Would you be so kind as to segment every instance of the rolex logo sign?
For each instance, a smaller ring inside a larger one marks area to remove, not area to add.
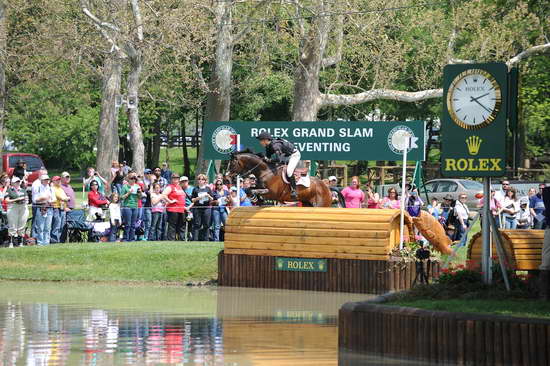
[[[479,152],[480,146],[483,140],[478,136],[474,135],[473,136],[469,136],[466,140],[466,144],[468,149],[469,154],[474,156],[478,154]]]

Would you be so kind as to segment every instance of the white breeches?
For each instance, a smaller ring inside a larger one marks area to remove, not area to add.
[[[290,155],[289,160],[287,166],[287,177],[291,177],[293,174],[301,158],[301,155],[299,151],[297,151]]]

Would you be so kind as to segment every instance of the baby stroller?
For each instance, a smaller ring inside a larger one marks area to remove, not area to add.
[[[66,220],[67,230],[67,242],[71,243],[80,242],[88,242],[88,233],[92,228],[91,224],[86,221],[86,215],[84,210],[79,210],[78,209],[67,212]]]

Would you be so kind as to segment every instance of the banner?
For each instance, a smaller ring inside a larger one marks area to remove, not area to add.
[[[352,122],[345,121],[317,122],[270,122],[256,121],[254,122],[205,122],[202,140],[205,145],[205,158],[213,160],[224,160],[229,159],[231,153],[248,148],[256,152],[265,151],[256,138],[263,131],[269,132],[274,138],[278,137],[283,138],[293,143],[300,152],[303,160],[381,160],[396,161],[402,159],[403,150],[407,144],[410,136],[412,144],[408,151],[408,159],[412,161],[425,161],[426,130],[424,121],[399,121],[385,122],[360,121]]]

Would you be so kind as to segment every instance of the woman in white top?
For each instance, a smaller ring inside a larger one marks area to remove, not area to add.
[[[465,193],[461,193],[458,199],[455,204],[454,211],[457,218],[458,223],[456,228],[455,241],[460,241],[467,229],[469,224],[468,220],[469,218],[469,210],[466,204],[467,196]]]
[[[506,192],[506,194],[502,202],[502,207],[501,212],[503,216],[504,226],[505,229],[516,229],[518,221],[517,220],[517,214],[520,210],[519,201],[516,196],[516,190],[513,188]]]

